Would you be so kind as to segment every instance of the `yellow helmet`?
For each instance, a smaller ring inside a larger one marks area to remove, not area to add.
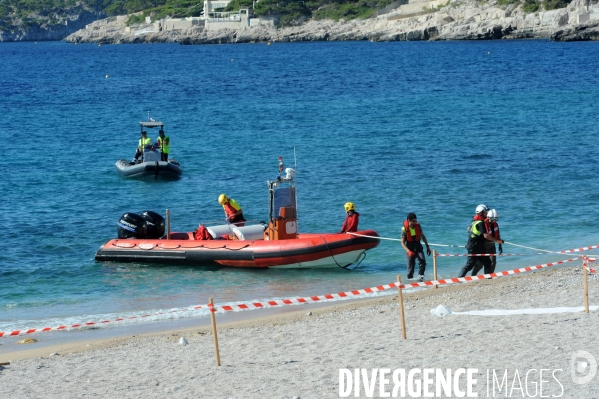
[[[350,202],[346,202],[348,203],[345,203],[344,208],[346,212],[353,211],[355,211],[355,207],[354,203]]]
[[[226,195],[224,194],[220,194],[220,196],[218,198],[218,202],[221,204],[225,203],[228,199]]]

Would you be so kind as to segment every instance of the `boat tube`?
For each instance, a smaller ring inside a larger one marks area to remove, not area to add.
[[[372,230],[357,231],[358,236],[350,233],[336,234],[298,234],[297,238],[285,240],[241,239],[235,235],[235,239],[195,240],[193,233],[171,233],[171,239],[142,239],[136,238],[114,239],[107,242],[96,252],[95,259],[99,261],[132,262],[204,266],[212,266],[217,265],[235,267],[260,268],[346,268],[358,261],[363,252],[379,245],[378,234]],[[233,232],[241,232],[241,238],[245,235],[248,227],[254,228],[249,234],[255,235],[255,225],[242,228],[232,228]],[[265,229],[259,224],[257,228]]]

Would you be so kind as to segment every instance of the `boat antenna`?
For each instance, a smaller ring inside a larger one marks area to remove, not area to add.
[[[148,109],[148,121],[151,121],[150,115],[150,111]]]
[[[283,158],[280,156],[278,157],[279,169],[279,180],[281,179],[281,175],[284,170]]]
[[[298,212],[298,208],[297,191],[297,187],[298,186],[294,185],[295,209],[296,217],[296,220],[299,219]],[[296,152],[296,148],[294,145],[294,168],[297,172],[297,165]],[[299,228],[296,222],[296,229],[299,234]]]

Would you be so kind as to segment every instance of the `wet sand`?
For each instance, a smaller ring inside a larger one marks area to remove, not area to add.
[[[411,371],[424,390],[423,369],[449,369],[458,381],[453,397],[466,388],[467,379],[458,377],[458,368],[470,369],[476,381],[472,388],[479,397],[507,395],[492,384],[494,374],[510,397],[542,396],[589,398],[599,397],[599,379],[596,375],[589,383],[580,383],[593,365],[587,354],[599,360],[599,313],[595,310],[589,312],[480,316],[453,314],[441,318],[431,315],[430,310],[442,304],[454,312],[481,310],[577,307],[583,306],[582,271],[580,267],[565,267],[476,282],[452,285],[405,294],[407,340],[402,339],[397,295],[357,301],[287,307],[284,312],[260,310],[240,313],[244,319],[233,320],[217,315],[221,365],[216,367],[213,340],[208,319],[189,326],[181,325],[165,331],[110,337],[99,331],[87,332],[88,339],[76,340],[76,332],[53,332],[47,334],[62,335],[60,342],[25,344],[23,350],[1,353],[0,363],[10,361],[10,365],[0,366],[0,397],[37,398],[105,397],[136,398],[143,397],[198,398],[331,398],[346,394],[355,398],[355,369],[366,369],[369,379],[374,369],[389,369],[387,385],[377,379],[371,396],[361,378],[358,397],[383,397],[384,393],[402,395],[401,384],[392,382],[393,371],[404,370],[406,377]],[[596,276],[589,276],[589,299],[591,305],[599,305],[599,283]],[[410,397],[417,385],[404,382],[404,397]],[[437,382],[434,378],[428,390],[434,394]],[[188,345],[180,345],[181,336],[188,341]],[[348,372],[354,377],[348,384]]]

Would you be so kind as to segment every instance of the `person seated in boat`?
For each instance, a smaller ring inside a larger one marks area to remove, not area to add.
[[[159,132],[159,136],[157,139],[157,143],[156,147],[160,149],[161,155],[161,161],[169,162],[168,161],[169,154],[170,152],[170,137],[165,135],[164,131],[161,129]]]
[[[243,227],[245,225],[245,221],[242,210],[238,202],[233,199],[228,197],[224,194],[222,194],[218,197],[218,201],[223,207],[227,221],[239,227]]]
[[[151,140],[148,136],[147,138],[147,133],[145,130],[141,132],[141,137],[139,140],[137,150],[134,158],[131,163],[134,164],[138,162],[138,158],[141,156],[143,161],[143,151],[145,147],[149,145],[150,147],[152,144]]]
[[[359,213],[355,211],[355,204],[351,202],[347,202],[344,206],[345,212],[346,210],[347,215],[341,229],[342,230],[338,233],[356,232],[358,231]]]

